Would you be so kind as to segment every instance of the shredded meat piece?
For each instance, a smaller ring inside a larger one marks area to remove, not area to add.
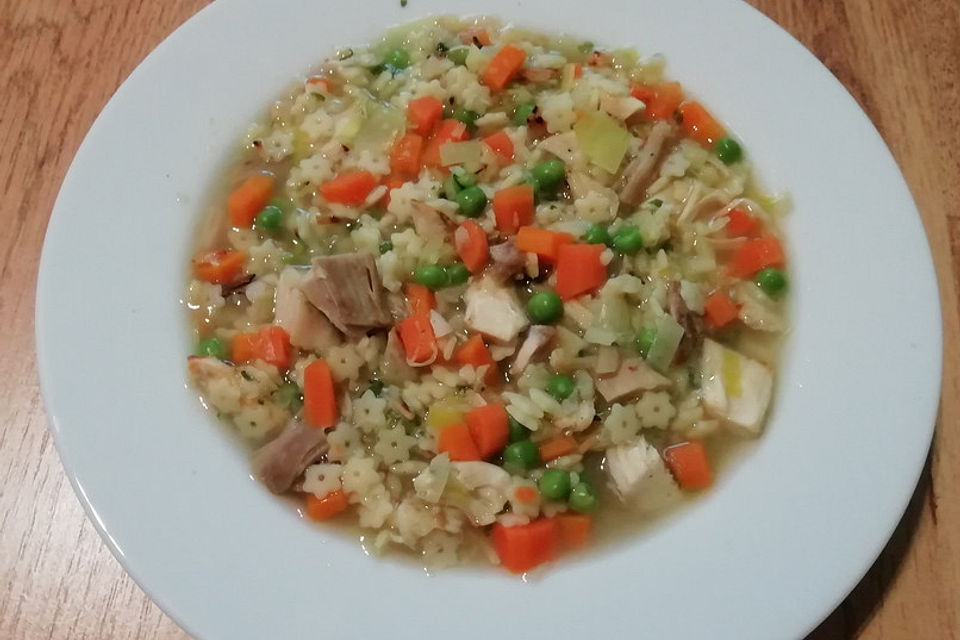
[[[623,398],[631,396],[642,390],[646,390],[662,388],[670,385],[670,380],[653,370],[641,360],[636,358],[621,359],[620,365],[614,374],[608,377],[598,377],[595,383],[596,390],[600,393],[607,402],[613,402]]]
[[[702,321],[697,315],[690,311],[681,295],[679,282],[673,280],[668,286],[667,292],[668,310],[670,314],[684,330],[675,358],[678,363],[685,362],[694,351],[702,339],[703,327]]]
[[[560,72],[558,69],[545,68],[541,67],[528,67],[521,70],[521,75],[524,80],[533,83],[544,83],[560,76]]]
[[[549,344],[556,334],[556,329],[550,326],[542,325],[533,325],[530,328],[526,337],[518,350],[517,355],[509,370],[511,374],[518,374],[524,371],[529,364],[533,357]]]
[[[282,493],[288,490],[307,467],[325,454],[328,448],[326,432],[322,429],[305,425],[298,419],[293,419],[280,435],[259,449],[254,454],[252,462],[254,474],[274,493]]]
[[[488,271],[489,275],[502,282],[506,281],[523,272],[526,262],[526,258],[525,254],[517,249],[512,238],[502,243],[491,246],[489,250],[492,263]]]
[[[313,262],[313,267],[300,284],[300,288],[308,300],[325,315],[336,328],[350,336],[362,335],[371,329],[390,326],[392,319],[385,304],[383,288],[374,258],[368,254],[343,254],[316,258]]]
[[[673,132],[673,127],[665,122],[657,122],[651,130],[642,148],[624,170],[621,178],[620,199],[625,203],[634,205],[639,203],[643,196],[648,182],[664,149],[666,142]]]
[[[255,280],[256,276],[251,274],[238,280],[221,285],[222,296],[226,297],[232,294],[244,291],[248,285],[252,283]]]
[[[302,278],[305,273],[294,267],[287,267],[280,273],[275,296],[275,321],[286,330],[294,346],[318,352],[322,352],[342,341],[342,337],[323,313],[308,301],[299,287]]]
[[[438,210],[422,202],[413,200],[411,203],[414,211],[413,218],[414,226],[418,235],[424,237],[435,237],[444,238],[448,230],[443,217]]]
[[[400,384],[416,379],[417,371],[407,363],[405,352],[396,329],[392,328],[388,333],[386,345],[381,366],[382,379],[389,384]]]

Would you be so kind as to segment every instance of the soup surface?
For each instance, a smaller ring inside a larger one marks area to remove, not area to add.
[[[189,378],[208,406],[249,445],[254,473],[272,492],[294,496],[310,519],[357,522],[371,550],[406,549],[433,569],[480,559],[520,573],[591,544],[601,528],[641,527],[689,496],[709,489],[721,453],[762,432],[774,384],[774,368],[786,323],[784,258],[777,201],[759,193],[745,151],[704,106],[663,76],[662,57],[640,58],[632,49],[604,50],[574,38],[546,36],[488,21],[436,18],[393,29],[370,48],[340,50],[281,98],[251,127],[200,224],[186,296],[197,349],[187,360]]]

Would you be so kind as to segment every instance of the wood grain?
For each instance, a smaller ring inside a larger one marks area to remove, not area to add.
[[[203,0],[0,0],[0,290],[0,508],[0,639],[174,640],[188,637],[139,590],[110,555],[86,519],[66,479],[49,437],[35,373],[33,313],[36,272],[45,227],[59,184],[85,132],[110,95],[149,50],[207,2]],[[943,302],[945,341],[943,399],[935,443],[925,472],[905,516],[885,551],[849,596],[807,640],[960,639],[960,432],[956,429],[960,415],[960,323],[958,319],[957,278],[960,267],[960,107],[960,4],[954,0],[818,0],[751,0],[755,5],[809,47],[855,96],[889,144],[913,191],[931,242]]]

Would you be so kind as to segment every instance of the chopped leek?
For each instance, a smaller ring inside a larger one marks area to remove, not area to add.
[[[630,138],[629,132],[619,123],[607,114],[596,112],[585,115],[573,126],[580,147],[593,163],[610,173],[615,173],[619,167],[627,150]]]
[[[483,154],[483,145],[480,141],[474,140],[473,141],[455,142],[449,142],[440,146],[441,163],[445,166],[450,166],[460,164],[469,172],[476,170],[481,165]]]
[[[741,359],[739,355],[730,349],[724,349],[721,372],[723,387],[728,396],[738,398],[742,396],[741,373]]]
[[[669,369],[684,334],[684,329],[670,315],[664,315],[657,319],[655,328],[656,336],[651,344],[645,360],[647,364],[658,371],[663,372]]]
[[[354,140],[354,148],[360,151],[367,150],[374,156],[386,153],[396,138],[406,126],[406,117],[403,111],[393,106],[371,100],[366,105],[366,117]]]

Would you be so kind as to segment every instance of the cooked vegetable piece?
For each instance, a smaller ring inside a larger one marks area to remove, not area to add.
[[[478,369],[483,366],[488,366],[485,381],[489,384],[496,380],[500,375],[497,365],[480,335],[474,335],[458,348],[454,351],[453,359],[457,364],[464,365],[470,365]]]
[[[637,351],[642,357],[646,357],[656,337],[656,333],[655,329],[649,327],[645,327],[638,332],[635,341],[635,347]]]
[[[531,170],[532,176],[537,182],[542,192],[548,192],[552,193],[562,186],[565,179],[565,169],[564,165],[561,161],[554,159],[550,159],[539,163]]]
[[[315,521],[325,520],[338,514],[344,511],[348,508],[349,504],[346,494],[343,490],[338,489],[322,497],[318,497],[313,494],[307,494],[306,503],[306,510],[309,517]]]
[[[276,205],[268,204],[257,215],[255,219],[255,226],[259,229],[270,231],[275,231],[281,228],[283,220],[283,210]]]
[[[563,300],[569,300],[584,294],[593,292],[600,288],[607,280],[606,266],[601,262],[601,255],[605,249],[604,245],[588,244],[564,244],[557,250],[556,279],[556,291]]]
[[[666,371],[672,363],[685,331],[683,327],[670,315],[664,315],[657,318],[655,329],[656,334],[645,359],[646,363],[651,367],[659,371]]]
[[[451,48],[447,53],[447,58],[452,61],[456,65],[461,66],[465,65],[467,57],[469,53],[469,48],[464,46],[460,47]]]
[[[436,300],[434,295],[430,288],[421,284],[408,282],[404,287],[410,311],[412,315],[429,315],[430,311],[436,308]]]
[[[739,310],[737,306],[729,296],[721,292],[714,292],[707,297],[704,304],[705,316],[708,325],[715,328],[722,328],[738,318]]]
[[[239,250],[230,249],[208,252],[196,256],[193,261],[194,274],[201,280],[215,284],[230,284],[237,280],[242,271],[247,257],[245,253]]]
[[[580,514],[561,513],[554,518],[557,523],[559,529],[560,549],[566,551],[573,551],[584,547],[589,543],[591,535],[591,517]]]
[[[431,168],[441,168],[443,164],[441,153],[441,147],[449,143],[465,141],[469,136],[466,125],[457,120],[445,119],[439,122],[434,132],[425,145],[421,158],[424,165]]]
[[[416,282],[432,290],[437,290],[446,286],[448,282],[447,276],[444,268],[438,265],[421,265],[415,269],[414,276]]]
[[[754,217],[742,208],[735,208],[727,213],[728,222],[724,228],[724,230],[729,237],[746,237],[752,234],[757,227],[759,223],[758,219]]]
[[[612,240],[606,227],[596,224],[591,224],[581,239],[586,244],[593,244],[608,245],[612,244]]]
[[[541,443],[539,447],[540,456],[543,462],[547,462],[554,459],[576,452],[578,447],[578,442],[571,436],[559,436],[550,440]]]
[[[501,91],[517,76],[526,59],[526,54],[522,49],[509,44],[502,47],[486,66],[481,75],[482,82],[496,92]]]
[[[447,284],[450,286],[458,286],[468,282],[470,275],[469,269],[462,263],[459,262],[448,265],[444,268],[447,279]]]
[[[528,440],[532,432],[511,416],[508,415],[509,435],[509,442],[511,443],[518,442],[522,440]]]
[[[268,326],[260,329],[254,333],[240,333],[233,338],[231,359],[236,363],[252,362],[259,360],[276,367],[281,371],[287,370],[291,364],[292,350],[289,336],[283,328],[276,326]]]
[[[383,64],[396,69],[403,69],[409,66],[410,62],[410,56],[404,49],[396,49],[389,52],[384,59]]]
[[[486,459],[498,453],[507,445],[509,437],[509,428],[507,412],[502,404],[488,404],[471,410],[466,416],[466,423],[481,457]]]
[[[396,326],[409,364],[414,365],[424,365],[432,363],[437,358],[438,350],[435,334],[429,316],[417,314],[408,317]]]
[[[425,138],[431,135],[435,127],[442,117],[443,113],[443,104],[438,98],[431,96],[424,96],[410,101],[408,105],[407,115],[410,122],[415,133]]]
[[[636,226],[630,225],[623,225],[615,234],[612,241],[614,249],[623,254],[628,255],[633,255],[642,249],[644,244],[640,230]]]
[[[516,248],[521,251],[538,254],[537,256],[549,262],[554,262],[557,257],[557,252],[562,245],[574,242],[574,237],[568,233],[558,232],[531,226],[523,226],[518,229],[515,241]]]
[[[725,136],[725,130],[700,103],[695,101],[682,103],[679,108],[681,123],[684,129],[690,137],[704,145],[710,147],[717,141]]]
[[[554,559],[558,552],[560,534],[558,525],[555,520],[543,518],[524,525],[506,527],[498,523],[494,525],[491,534],[491,542],[503,567],[514,573],[523,573]]]
[[[228,356],[226,346],[223,340],[214,337],[202,340],[196,345],[195,354],[199,356],[207,356],[214,357],[221,360],[226,360]]]
[[[663,456],[668,466],[682,489],[692,491],[708,488],[712,483],[712,474],[704,445],[698,441],[691,441],[670,446],[664,450]]]
[[[319,190],[324,199],[328,202],[353,206],[362,205],[369,194],[377,185],[378,181],[370,171],[360,170],[346,172],[323,184]]]
[[[514,148],[513,143],[509,136],[503,129],[485,137],[483,141],[497,156],[500,162],[504,165],[508,165],[512,163],[514,158]]]
[[[272,176],[264,174],[257,174],[246,179],[228,198],[227,205],[229,220],[234,227],[247,228],[252,225],[257,215],[268,203],[273,192],[274,180]]]
[[[581,513],[589,513],[595,511],[600,504],[592,488],[589,483],[581,481],[572,487],[568,501],[570,508],[575,511]]]
[[[480,273],[487,264],[489,257],[489,246],[486,234],[480,226],[475,222],[468,220],[459,226],[454,234],[454,241],[457,252],[466,267],[474,274]]]
[[[536,109],[535,104],[521,104],[516,107],[513,114],[513,123],[517,126],[524,126],[528,124],[528,121],[532,116]]]
[[[467,425],[463,424],[455,424],[444,427],[440,432],[437,445],[439,453],[448,453],[451,461],[479,461],[483,458],[475,442]]]
[[[317,359],[306,367],[303,374],[304,418],[305,423],[313,427],[326,428],[332,427],[336,424],[338,417],[337,402],[332,373],[326,361]]]
[[[390,162],[391,169],[395,175],[408,178],[415,178],[420,170],[420,159],[424,144],[424,138],[417,133],[407,133],[396,142],[391,153]]]
[[[474,186],[469,186],[459,191],[456,195],[456,201],[459,207],[461,214],[468,217],[477,217],[483,212],[487,204],[487,197],[484,191],[480,187]]]
[[[528,302],[527,307],[528,314],[533,321],[539,324],[549,324],[558,320],[563,314],[563,303],[560,297],[556,292],[547,290],[539,292],[533,295]]]
[[[732,164],[742,159],[742,149],[739,143],[734,139],[730,137],[722,137],[716,143],[714,149],[719,159],[725,164]]]
[[[503,458],[504,466],[510,469],[515,469],[519,471],[530,469],[536,467],[540,462],[540,454],[537,445],[527,439],[517,441],[510,444],[504,449]]]
[[[631,135],[622,124],[605,113],[591,112],[577,120],[574,129],[580,148],[593,163],[611,174],[617,171],[627,151]]]
[[[522,184],[516,186],[503,188],[495,193],[493,199],[493,209],[497,227],[503,234],[514,234],[522,226],[528,225],[532,222],[534,213],[534,191],[531,185]]]
[[[767,267],[756,274],[755,279],[759,287],[770,297],[779,297],[785,290],[787,286],[787,280],[785,274],[779,269],[772,267]]]
[[[748,240],[736,250],[728,266],[728,270],[731,276],[741,278],[750,276],[767,267],[781,266],[784,261],[783,249],[778,239],[773,236],[764,236]]]
[[[570,493],[571,487],[570,473],[566,471],[558,469],[548,469],[540,478],[538,485],[541,495],[550,500],[557,501],[566,501]]]
[[[642,101],[646,106],[644,115],[647,119],[656,120],[666,120],[672,118],[683,99],[683,89],[679,83],[672,82],[649,86],[635,85],[630,92],[632,96]]]

